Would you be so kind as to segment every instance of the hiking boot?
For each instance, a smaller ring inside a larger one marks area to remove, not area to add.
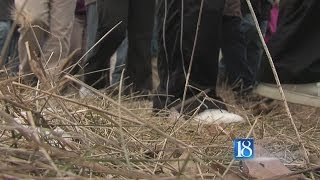
[[[316,82],[318,83],[298,84],[283,84],[282,87],[284,91],[286,99],[288,102],[293,103],[311,106],[318,107],[320,107],[320,82]],[[278,100],[282,100],[282,98],[280,94],[280,92],[276,84],[260,83],[254,90],[254,92],[262,96]]]

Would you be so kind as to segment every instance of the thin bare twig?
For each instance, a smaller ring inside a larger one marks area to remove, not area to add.
[[[119,127],[120,137],[121,145],[123,149],[126,160],[128,166],[131,167],[128,151],[126,145],[124,141],[123,127],[122,125],[121,110],[120,105],[121,107],[121,95],[123,80],[124,74],[124,70],[123,68],[121,75],[119,88],[118,99],[119,106],[118,109],[118,113]]]

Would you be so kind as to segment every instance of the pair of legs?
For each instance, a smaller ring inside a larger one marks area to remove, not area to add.
[[[253,20],[251,14],[247,14],[241,19],[240,17],[224,16],[223,21],[223,45],[222,49],[223,57],[223,64],[225,64],[226,72],[229,82],[232,86],[235,91],[242,93],[251,90],[256,83],[257,79],[257,74],[259,70],[261,62],[261,57],[263,52],[262,45]],[[267,32],[266,31],[267,25],[267,21],[260,21],[260,27],[263,33]]]
[[[245,50],[245,52],[244,50],[246,60],[248,64],[248,69],[251,74],[249,79],[252,84],[250,85],[255,85],[255,84],[257,80],[257,75],[259,71],[261,63],[261,58],[263,51],[263,47],[254,23],[253,18],[250,14],[245,14],[240,25],[240,30],[242,34],[244,37],[243,46]],[[263,20],[259,22],[260,28],[263,34],[267,33],[266,32],[267,26],[267,20]]]
[[[133,83],[134,91],[141,91],[150,90],[152,86],[151,75],[151,58],[150,49],[152,34],[154,8],[155,4],[154,0],[143,0],[139,1],[129,0],[97,0],[98,22],[96,42],[118,23],[122,23],[110,33],[105,39],[101,41],[89,56],[84,69],[85,74],[84,78],[84,82],[98,89],[104,88],[110,84],[109,79],[110,58],[125,38],[127,30],[128,34],[128,49],[125,75],[128,76],[127,84]]]
[[[42,1],[34,0],[28,0],[23,10],[23,12],[26,18],[21,23],[20,36],[18,44],[20,64],[20,74],[26,74],[31,73],[27,54],[26,43],[28,41],[32,58],[36,59],[40,56],[45,69],[50,69],[51,75],[56,75],[60,67],[64,63],[63,60],[68,56],[70,48],[70,41],[74,20],[74,15],[76,4],[76,0],[40,0]],[[17,1],[20,3],[16,3],[17,9],[20,9],[24,1]]]
[[[128,48],[128,38],[126,37],[117,50],[116,55],[116,60],[114,72],[112,74],[112,80],[111,84],[114,84],[120,81],[122,71],[123,71],[126,60]],[[151,54],[152,58],[157,57],[158,49],[157,39],[158,39],[156,30],[157,26],[157,20],[155,16],[155,19],[153,33],[151,44]],[[152,71],[154,70],[152,67]],[[154,63],[153,61],[152,63]],[[155,80],[154,78],[153,80]]]
[[[253,76],[253,72],[247,60],[246,53],[246,49],[244,45],[245,43],[245,38],[240,30],[241,17],[233,16],[223,16],[223,41],[221,50],[223,54],[223,58],[221,63],[225,66],[225,73],[228,79],[228,83],[234,88],[237,89],[240,85],[244,88],[248,87],[254,84]]]
[[[209,98],[217,99],[216,92],[216,85],[218,69],[218,57],[221,44],[222,22],[222,14],[224,6],[224,0],[204,0],[204,4],[197,39],[195,37],[201,2],[197,0],[185,0],[182,7],[182,1],[170,0],[165,0],[160,2],[159,27],[159,47],[158,64],[160,84],[157,90],[160,95],[153,98],[153,106],[155,110],[159,110],[175,106],[179,106],[176,102],[180,102],[183,96],[186,77],[190,63],[191,58],[193,58],[193,62],[191,70],[189,85],[186,93],[188,98],[195,98],[193,101],[184,107],[187,113],[193,110],[201,104],[200,112],[206,109],[226,109],[223,105],[215,102],[203,96],[198,98],[194,97],[204,90]],[[196,47],[193,55],[193,47],[196,40]],[[183,13],[183,18],[180,17]]]
[[[225,64],[229,82],[233,85],[235,91],[240,91],[240,92],[252,89],[255,84],[257,80],[257,74],[260,68],[262,52],[263,52],[262,45],[258,34],[251,14],[246,14],[242,19],[242,21],[240,17],[235,17],[225,16],[223,24],[223,45],[222,49],[223,57],[223,63]],[[267,25],[267,21],[261,21],[260,26],[262,33],[266,32]]]

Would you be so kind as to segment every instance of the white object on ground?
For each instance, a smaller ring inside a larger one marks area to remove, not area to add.
[[[244,119],[240,116],[229,112],[225,110],[213,109],[209,109],[200,113],[196,116],[193,119],[201,123],[208,124],[216,124],[229,123],[244,122]]]

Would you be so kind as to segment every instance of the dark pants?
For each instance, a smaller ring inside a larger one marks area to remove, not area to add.
[[[89,4],[86,9],[87,22],[86,31],[87,31],[86,38],[86,51],[87,51],[95,44],[95,40],[96,36],[98,23],[97,10],[97,6],[96,2]],[[90,55],[93,52],[89,52]]]
[[[249,71],[253,74],[250,77],[253,86],[257,80],[257,75],[260,69],[262,55],[263,53],[263,47],[259,36],[254,23],[253,18],[250,14],[246,14],[245,16],[244,14],[242,21],[240,25],[240,30],[242,33],[244,37],[245,41],[243,41],[243,46],[245,49],[245,56],[249,66],[247,67],[251,70]],[[260,28],[263,34],[265,34],[267,26],[267,21],[265,20],[260,20],[259,22]]]
[[[186,77],[192,54],[197,26],[201,0],[184,0],[183,38],[181,39],[181,1],[173,0],[167,0],[167,15],[165,20],[165,1],[162,1],[160,5],[159,24],[159,48],[158,63],[160,83],[158,89],[158,93],[161,94],[171,95],[171,97],[167,96],[163,96],[155,97],[153,102],[155,109],[162,109],[168,106],[172,102],[181,99],[183,95]],[[222,22],[222,13],[224,5],[224,0],[204,0],[204,3],[201,22],[199,29],[199,32],[194,53],[190,79],[189,83],[190,85],[187,91],[187,96],[191,97],[200,92],[191,87],[193,86],[201,90],[208,90],[208,95],[214,99],[216,96],[216,84],[218,68],[218,60],[220,45]],[[182,47],[179,41],[182,40]],[[166,31],[163,33],[162,28]]]
[[[246,49],[243,45],[245,42],[245,38],[241,32],[240,29],[241,18],[234,16],[223,16],[223,38],[222,49],[223,57],[222,61],[225,66],[226,76],[227,74],[229,85],[236,86],[238,82],[242,82],[241,86],[247,87],[254,84],[253,76],[254,76],[252,71],[248,63],[246,56]]]
[[[126,75],[128,78],[127,84],[133,83],[136,91],[151,89],[152,85],[151,74],[151,57],[150,50],[153,26],[154,18],[154,8],[155,4],[154,0],[97,0],[98,20],[98,25],[96,41],[97,41],[118,23],[123,22],[107,36],[94,50],[88,60],[87,64],[84,69],[85,73],[84,82],[98,89],[104,88],[110,84],[109,79],[110,58],[124,39],[125,39],[127,29],[128,33],[128,57],[126,65]],[[104,76],[106,77],[98,82],[96,81]]]

